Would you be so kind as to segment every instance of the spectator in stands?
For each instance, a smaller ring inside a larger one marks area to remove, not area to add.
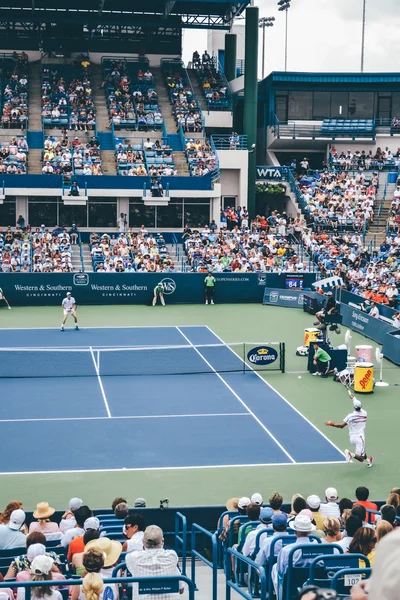
[[[342,539],[340,528],[341,526],[339,519],[333,517],[329,517],[324,520],[323,526],[324,538],[322,539],[322,543],[336,543]]]
[[[282,512],[280,513],[274,513],[271,519],[272,523],[273,535],[265,537],[260,545],[260,549],[255,559],[256,563],[263,566],[268,562],[270,555],[272,541],[279,536],[288,535],[286,530],[287,524],[287,515]],[[274,556],[277,557],[282,547],[282,542],[278,541],[275,545],[274,550]]]
[[[83,598],[87,598],[87,600],[101,600],[101,598],[106,597],[110,600],[118,600],[118,588],[117,584],[107,584],[106,589],[102,580],[109,575],[104,573],[104,567],[109,563],[110,559],[115,561],[119,558],[118,549],[119,542],[114,542],[114,549],[107,554],[100,546],[101,539],[110,542],[107,538],[100,538],[87,543],[83,557],[83,565],[87,573],[84,578],[82,586],[73,586],[71,596],[71,600],[77,600]],[[99,544],[98,548],[95,544]]]
[[[60,530],[64,533],[67,529],[73,529],[76,525],[75,512],[83,505],[83,501],[79,498],[72,498],[69,502],[69,507],[67,511],[63,514],[62,519],[59,526]]]
[[[338,491],[334,488],[327,488],[325,492],[326,503],[321,503],[320,508],[320,513],[326,517],[330,517],[330,516],[339,518],[340,516],[338,501]]]
[[[283,546],[278,555],[277,562],[273,567],[271,574],[275,590],[277,590],[278,577],[285,575],[288,569],[288,558],[290,551],[294,548],[296,544],[304,544],[313,543],[309,536],[311,532],[315,530],[315,527],[308,516],[304,515],[297,515],[292,526],[295,531],[296,538],[296,542]],[[295,552],[292,560],[294,565],[298,567],[304,567],[312,562],[312,558],[303,557],[300,552],[297,556]]]
[[[274,513],[278,513],[282,512],[281,509],[283,503],[283,499],[282,495],[277,492],[273,492],[269,498],[269,504],[272,509],[273,509]]]
[[[127,503],[126,502],[122,502],[118,504],[117,504],[115,508],[114,513],[117,519],[121,519],[122,520],[126,518],[128,516],[129,512],[129,508]]]
[[[85,554],[93,550],[99,550],[103,553],[104,559],[104,565],[101,570],[102,576],[111,578],[113,569],[118,564],[122,549],[122,544],[118,541],[110,539],[106,537],[99,537],[98,539],[88,542],[85,548]],[[83,557],[83,563],[85,566],[85,557]]]
[[[374,525],[368,523],[367,518],[367,513],[365,507],[358,503],[355,503],[351,511],[351,515],[359,517],[362,521],[363,525],[363,527],[370,528],[374,529]]]
[[[83,536],[85,532],[84,528],[84,524],[87,519],[92,516],[92,512],[87,505],[81,505],[78,509],[74,510],[74,515],[76,522],[75,527],[69,528],[65,532],[62,539],[62,545],[67,548],[72,540],[76,537]]]
[[[397,512],[395,508],[395,507],[390,504],[384,504],[381,508],[380,513],[381,511],[381,517],[382,521],[386,521],[392,525],[394,527],[398,526],[397,525],[396,516],[397,516]]]
[[[29,533],[32,533],[34,531],[39,531],[46,535],[56,533],[60,531],[57,523],[50,521],[50,517],[54,515],[55,509],[49,506],[48,502],[41,502],[37,504],[36,510],[33,512],[33,516],[38,522],[32,522],[29,527]]]
[[[4,524],[0,525],[0,550],[23,547],[26,543],[26,535],[20,530],[23,528],[25,521],[25,514],[23,510],[19,509],[12,512],[8,524]]]
[[[46,538],[44,534],[40,532],[31,532],[26,538],[26,547],[27,553],[16,557],[12,559],[10,565],[4,579],[8,579],[16,577],[21,571],[29,571],[30,565],[34,557],[34,556],[28,552],[31,546],[45,546],[46,542]],[[61,560],[60,555],[50,549],[45,552],[45,554],[53,559],[53,564],[52,571],[59,573],[61,565]]]
[[[127,538],[123,545],[122,550],[124,552],[140,551],[143,550],[143,541],[145,526],[145,521],[142,515],[135,513],[127,516],[124,520],[124,533]]]
[[[75,553],[80,553],[84,551],[85,545],[84,536],[86,532],[93,531],[99,531],[100,527],[100,522],[98,518],[91,516],[85,520],[83,527],[84,533],[82,536],[77,536],[73,538],[69,544],[67,558],[70,563]]]
[[[357,499],[356,504],[362,505],[365,509],[369,509],[374,511],[378,511],[378,507],[375,503],[368,501],[369,495],[369,489],[363,486],[360,486],[356,489],[355,494]],[[370,518],[370,522],[373,523],[375,522],[375,515],[371,513]]]
[[[52,569],[54,563],[53,559],[45,554],[41,554],[32,559],[30,566],[29,582],[30,581],[39,583],[42,582],[42,586],[33,587],[31,590],[31,597],[35,599],[52,600],[62,600],[62,596],[60,592],[49,585],[45,583],[54,579]],[[19,587],[17,598],[19,600],[23,600],[25,597],[25,590]]]
[[[0,515],[0,524],[3,525],[8,525],[9,523],[12,512],[22,508],[22,502],[16,501],[10,501],[12,502],[8,503],[4,510]],[[0,235],[0,245],[1,243],[1,233]]]
[[[325,530],[324,529],[324,523],[326,519],[325,515],[321,514],[320,510],[321,502],[320,497],[316,495],[312,495],[307,498],[307,507],[311,510],[313,518],[316,524],[317,529],[321,531]]]
[[[153,525],[146,528],[144,535],[143,542],[144,552],[130,552],[126,557],[126,563],[130,573],[135,577],[147,577],[158,576],[164,577],[180,575],[178,564],[178,556],[174,550],[168,550],[164,549],[164,540],[162,530],[157,526]],[[179,594],[172,593],[168,595],[170,600],[174,600],[179,598]],[[136,599],[138,593],[137,584],[133,584],[133,594]],[[181,595],[184,590],[184,584],[180,581],[179,588]]]
[[[349,554],[356,553],[362,554],[368,558],[370,562],[370,566],[373,567],[374,560],[375,556],[375,546],[377,541],[376,534],[374,530],[369,528],[361,527],[356,531],[352,540],[349,545],[348,552]],[[360,568],[365,567],[365,562],[360,559]]]
[[[272,518],[275,513],[271,507],[265,507],[260,509],[259,518],[260,524],[257,528],[252,530],[247,533],[244,544],[242,550],[242,554],[245,556],[252,557],[255,549],[256,543],[256,539],[257,535],[261,530],[272,529]],[[265,534],[261,535],[259,540],[261,544],[267,536],[266,532]]]
[[[342,548],[344,552],[347,552],[351,542],[357,530],[363,527],[362,520],[358,516],[350,515],[346,520],[345,526],[346,528],[345,532],[343,535],[341,540],[337,542]]]
[[[82,552],[74,553],[72,557],[71,564],[74,570],[75,570],[75,574],[81,577],[87,572],[83,564],[83,558],[87,544],[92,541],[96,540],[100,537],[99,530],[93,529],[88,529],[85,533],[83,537],[84,546],[84,550]]]

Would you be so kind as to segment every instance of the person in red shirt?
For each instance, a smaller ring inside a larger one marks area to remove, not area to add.
[[[378,511],[378,507],[375,503],[368,501],[369,493],[369,489],[363,486],[361,486],[356,489],[355,493],[357,500],[354,504],[360,504],[366,509],[375,510],[373,511]],[[368,512],[367,515],[367,521],[373,524],[375,521],[375,514],[370,514],[368,520]]]

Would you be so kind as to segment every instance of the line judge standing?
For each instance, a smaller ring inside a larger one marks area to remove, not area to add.
[[[209,303],[213,305],[214,303],[214,297],[216,278],[209,272],[205,278],[204,282],[205,288],[205,304],[208,305]]]

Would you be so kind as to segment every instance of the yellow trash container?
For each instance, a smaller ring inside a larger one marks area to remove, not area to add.
[[[315,328],[306,328],[304,331],[304,345],[305,347],[309,347],[309,345],[315,342],[321,337],[321,333],[319,329]]]
[[[373,393],[374,371],[374,367],[372,363],[362,362],[356,364],[354,372],[354,391],[360,393]]]

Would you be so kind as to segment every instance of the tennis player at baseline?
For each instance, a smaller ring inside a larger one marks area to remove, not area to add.
[[[72,297],[71,292],[67,292],[66,296],[62,302],[62,306],[64,314],[64,318],[61,327],[61,331],[64,331],[64,326],[67,319],[70,314],[75,322],[75,330],[79,330],[77,317],[76,314],[76,300]]]

